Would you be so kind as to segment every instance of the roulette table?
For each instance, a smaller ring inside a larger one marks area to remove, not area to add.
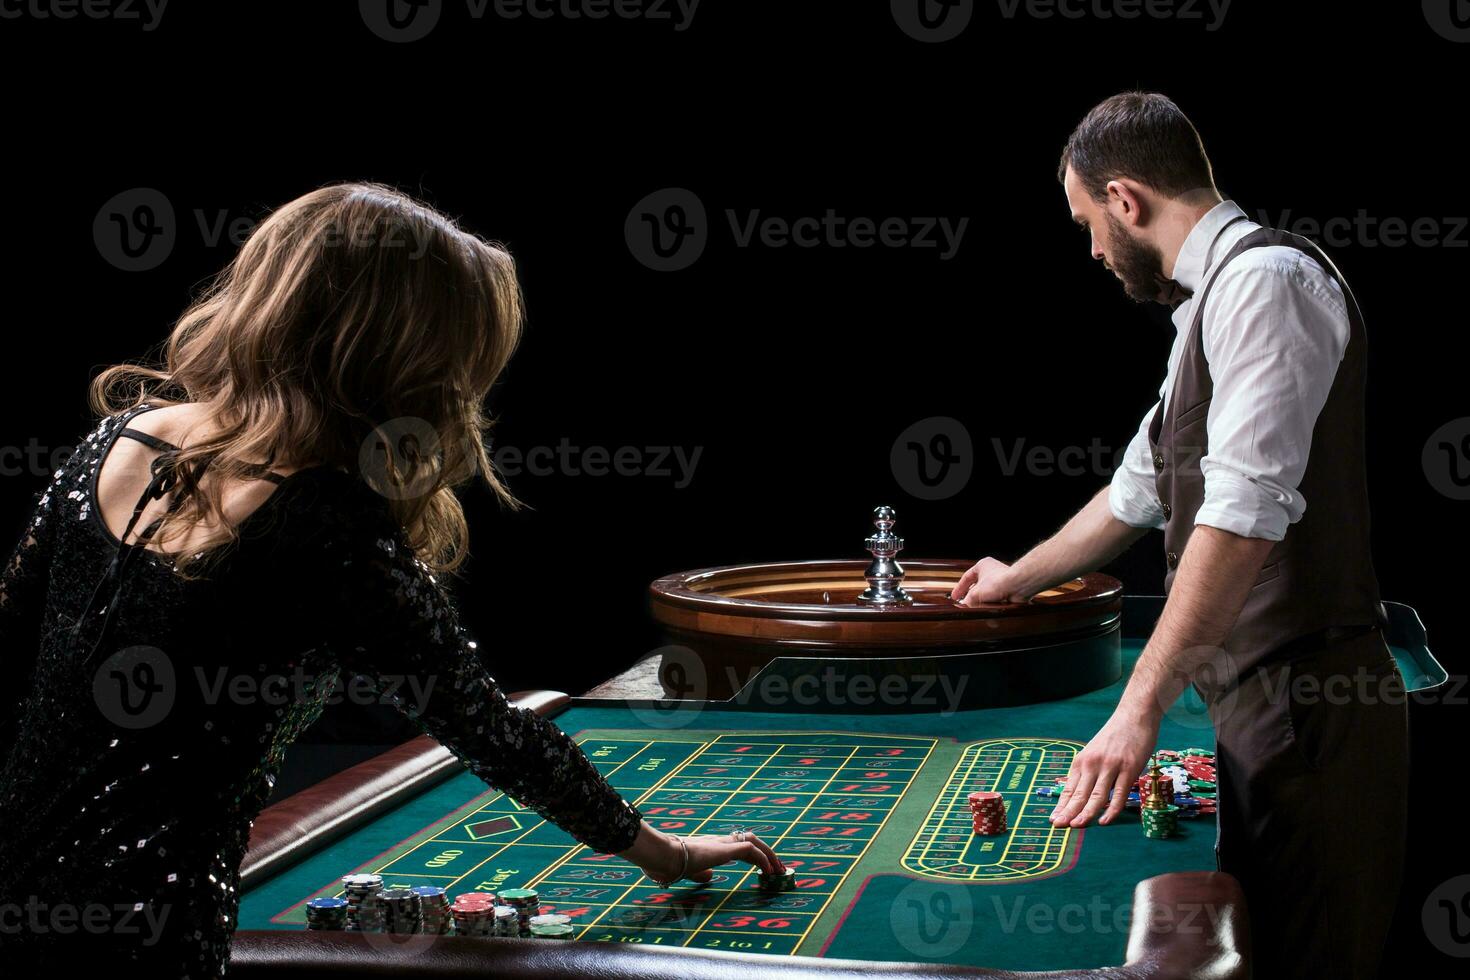
[[[638,952],[734,954],[764,975],[784,959],[814,969],[823,961],[960,964],[1008,969],[1083,970],[1130,962],[1141,971],[1161,960],[1231,966],[1211,975],[1247,975],[1243,901],[1233,879],[1213,871],[1214,821],[1184,822],[1178,838],[1146,840],[1134,814],[1108,827],[1054,829],[1046,818],[1053,802],[1034,793],[1066,773],[1072,757],[1105,719],[1117,691],[1105,689],[1080,698],[1018,708],[904,715],[791,714],[704,705],[697,709],[539,696],[531,698],[580,742],[596,764],[654,826],[677,833],[722,833],[740,827],[760,833],[798,874],[795,890],[768,895],[756,887],[754,870],[722,867],[709,885],[657,886],[619,858],[597,855],[463,770],[435,783],[419,774],[444,763],[443,750],[426,740],[378,763],[378,772],[347,773],[298,802],[297,818],[367,785],[415,779],[422,788],[314,852],[280,861],[265,874],[248,874],[241,906],[236,975],[246,976],[252,959],[301,956],[297,944],[330,935],[304,932],[306,900],[340,893],[342,875],[377,870],[389,885],[439,884],[451,890],[535,888],[543,906],[571,915],[579,943],[558,945],[557,954],[596,956],[578,972],[646,977],[681,967],[645,962]],[[324,941],[365,940],[367,949],[339,949],[343,960],[401,952],[405,968],[434,969],[428,938],[339,934]],[[974,836],[966,795],[977,789],[1000,788],[1011,828],[1003,837]],[[525,961],[488,951],[497,975],[533,968],[542,940],[432,938],[435,945],[525,946]],[[1211,742],[1208,731],[1170,721],[1160,739],[1182,747]],[[1130,940],[1133,923],[1157,920],[1166,926]],[[266,813],[256,825],[271,834],[276,815]]]
[[[943,597],[966,563],[910,562],[911,576],[887,576],[879,554],[873,564],[825,562],[699,570],[654,582],[653,609],[674,641],[656,657],[577,698],[543,690],[513,696],[522,707],[552,716],[654,827],[678,834],[759,833],[795,872],[793,888],[765,891],[747,866],[724,866],[710,883],[659,886],[616,856],[598,855],[468,772],[442,747],[422,737],[267,808],[256,822],[245,867],[232,974],[239,977],[344,975],[688,977],[769,976],[967,976],[1248,977],[1250,970],[1249,916],[1237,881],[1214,869],[1215,816],[1182,820],[1168,839],[1146,838],[1136,809],[1108,826],[1057,829],[1047,819],[1074,756],[1106,721],[1162,607],[1161,597],[1124,597],[1115,580],[1090,575],[1029,603],[962,609]],[[305,904],[343,894],[342,877],[377,872],[386,887],[440,886],[450,894],[535,889],[541,909],[569,916],[574,940],[306,931]],[[1411,690],[1443,680],[1412,609],[1389,603],[1392,647]],[[1209,755],[1214,737],[1204,705],[1188,690],[1162,721],[1158,748]],[[1003,833],[977,834],[967,800],[973,792],[999,793],[1006,814]],[[878,594],[902,589],[909,599],[887,608],[857,599],[877,577]]]

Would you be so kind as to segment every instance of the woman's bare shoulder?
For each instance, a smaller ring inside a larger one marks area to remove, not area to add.
[[[200,428],[207,416],[203,407],[195,403],[180,403],[153,407],[132,416],[128,422],[128,427],[177,445],[183,445],[189,434]]]

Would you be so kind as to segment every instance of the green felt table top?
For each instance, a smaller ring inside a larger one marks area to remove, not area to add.
[[[340,876],[364,868],[405,884],[439,884],[457,892],[535,886],[545,901],[585,910],[577,919],[579,938],[864,959],[953,961],[1015,970],[1094,967],[1123,961],[1135,883],[1166,871],[1213,870],[1214,819],[1182,821],[1180,837],[1162,842],[1144,838],[1135,812],[1108,827],[1053,832],[1044,817],[1052,804],[1030,791],[1064,773],[1072,755],[1107,720],[1123,683],[1062,702],[944,714],[836,715],[786,714],[707,708],[673,711],[578,705],[555,719],[650,820],[677,833],[716,833],[742,825],[762,833],[803,876],[804,888],[791,895],[765,896],[735,867],[709,888],[656,888],[617,859],[599,861],[560,831],[466,773],[453,777],[243,895],[240,928],[301,928],[305,898],[336,893]],[[1213,747],[1213,733],[1202,705],[1189,691],[1161,723],[1161,748]],[[1004,790],[1011,832],[1002,838],[973,838],[964,793],[993,785]],[[1125,677],[1142,644],[1124,641]]]

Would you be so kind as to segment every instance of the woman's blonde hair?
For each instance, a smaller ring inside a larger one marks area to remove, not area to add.
[[[162,525],[155,540],[163,544],[202,524],[232,540],[238,535],[222,517],[220,478],[199,485],[193,465],[207,460],[211,477],[257,479],[272,466],[301,461],[358,471],[385,499],[418,557],[435,570],[450,570],[464,559],[468,530],[453,488],[477,472],[505,504],[517,503],[495,475],[486,452],[484,400],[518,343],[524,307],[512,258],[504,249],[460,229],[454,221],[386,185],[351,183],[324,187],[278,208],[255,229],[234,259],[180,318],[163,348],[160,367],[123,363],[104,370],[92,383],[92,404],[107,416],[141,404],[201,403],[209,407],[203,440],[184,449],[175,460],[184,502]],[[195,556],[180,556],[175,566],[183,570]]]

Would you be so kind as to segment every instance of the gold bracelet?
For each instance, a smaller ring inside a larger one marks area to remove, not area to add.
[[[675,837],[679,842],[683,851],[684,859],[683,867],[678,875],[673,878],[663,881],[657,879],[653,879],[660,887],[665,887],[683,879],[687,873],[690,859],[689,851],[685,839],[676,835],[669,835]]]

